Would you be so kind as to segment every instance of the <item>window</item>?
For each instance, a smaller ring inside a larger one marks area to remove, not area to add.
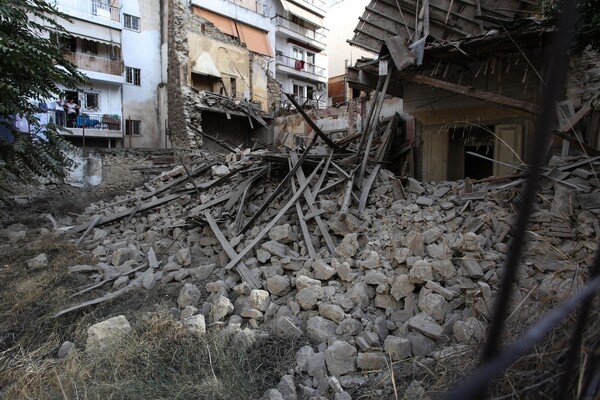
[[[307,87],[295,84],[293,86],[293,94],[296,99],[300,102],[304,102],[306,99],[306,88]]]
[[[126,68],[125,72],[126,74],[126,81],[127,83],[139,86],[141,85],[141,70],[137,68],[127,67]]]
[[[140,18],[138,17],[126,14],[123,14],[124,18],[124,28],[135,31],[140,31]]]
[[[87,109],[97,110],[100,108],[99,105],[99,93],[87,92],[86,91],[84,98],[85,102],[84,107]]]
[[[90,40],[83,39],[82,42],[82,52],[97,55],[98,53],[98,43]]]
[[[237,91],[236,82],[236,78],[232,77],[230,79],[230,85],[231,97],[236,98]]]
[[[134,120],[128,119],[124,122],[126,122],[125,127],[125,134],[128,135],[141,135],[141,121],[139,120]]]

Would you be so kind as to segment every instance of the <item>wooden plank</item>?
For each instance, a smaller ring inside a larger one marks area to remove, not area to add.
[[[397,73],[400,78],[414,83],[421,84],[444,90],[500,105],[509,107],[535,114],[540,114],[541,110],[539,106],[531,103],[511,98],[497,94],[474,88],[464,86],[448,82],[423,75],[398,71]]]
[[[316,216],[314,218],[329,249],[331,255],[335,257],[337,254],[335,250],[335,245],[329,233],[327,226],[322,219],[318,213],[318,209],[315,204],[315,200],[310,190],[306,190],[304,193],[305,200],[311,213]],[[310,180],[306,180],[303,170],[299,168],[296,172],[296,177],[300,185],[309,184]],[[290,154],[290,159],[292,163],[298,163],[298,157],[296,152],[292,151]]]
[[[180,162],[188,178],[198,195],[200,195],[201,194],[199,189],[191,175],[184,161],[182,156],[180,156]]]
[[[223,248],[231,260],[238,255],[237,254],[234,249],[226,238],[209,212],[205,211],[204,215],[210,227]],[[236,270],[245,282],[248,283],[251,288],[256,289],[262,289],[262,284],[250,271],[247,266],[243,261],[239,261],[235,267]]]
[[[345,216],[348,212],[350,205],[352,197],[352,190],[354,183],[355,174],[359,166],[357,166],[351,173],[350,178],[348,181],[345,192],[344,197],[342,202],[342,206],[340,210],[340,214],[341,216]]]
[[[190,190],[178,193],[165,196],[165,197],[148,202],[140,206],[139,211],[144,211],[153,208],[157,206],[171,201],[191,192]],[[130,215],[132,211],[136,208],[135,207],[107,216],[101,218],[96,225],[99,226],[112,222],[116,221]],[[72,232],[81,232],[87,229],[94,221],[70,228]]]
[[[285,187],[287,187],[289,181],[296,171],[298,169],[302,166],[302,164],[307,157],[310,151],[316,142],[317,136],[314,136],[309,144],[300,158],[299,162],[295,165],[281,181],[277,187],[265,201],[252,217],[240,231],[240,233],[245,233],[270,205],[274,199],[278,196]]]
[[[314,176],[324,161],[321,161],[318,166],[307,180],[290,199],[271,220],[259,233],[246,248],[245,248],[233,259],[225,267],[226,269],[230,269],[236,265],[247,253],[253,249],[279,220],[296,202],[306,189],[308,187],[308,183]]]
[[[388,72],[375,110],[375,114],[373,117],[373,122],[369,128],[369,130],[367,133],[367,143],[365,148],[362,162],[357,180],[358,186],[362,186],[363,181],[373,140],[374,135],[377,127],[377,121],[382,108],[385,97],[386,92],[391,78],[392,72],[394,68],[393,63],[389,63]]]
[[[190,210],[189,214],[192,216],[197,216],[202,211],[213,206],[221,203],[231,198],[234,194],[234,192],[229,192],[212,200],[199,206],[197,206]]]
[[[101,217],[99,214],[98,216],[96,216],[92,222],[82,235],[76,242],[76,246],[80,244],[82,241],[89,233],[98,223],[100,221]]]
[[[339,146],[323,133],[321,129],[316,125],[295,100],[291,94],[285,93],[286,96],[309,125],[315,132],[330,148],[338,150]]]
[[[316,257],[316,252],[313,245],[312,240],[312,236],[307,226],[306,221],[306,217],[303,212],[301,207],[300,202],[296,202],[296,210],[304,239],[305,244],[307,248],[308,253],[310,257]],[[297,191],[294,178],[291,179],[292,191],[295,195]]]
[[[334,151],[332,150],[327,160],[322,172],[319,177],[319,178],[312,191],[313,198],[317,198],[320,189],[323,183],[328,172],[328,169],[332,160]]]
[[[244,183],[245,188],[240,200],[236,217],[234,224],[236,234],[240,231],[241,227],[243,212],[243,207],[247,196],[252,184],[258,179],[264,175],[269,171],[270,167],[268,165],[264,167],[256,174],[253,177],[246,181]]]
[[[214,163],[205,163],[189,172],[189,175],[185,175],[178,178],[156,189],[152,192],[144,194],[141,199],[145,199],[150,197],[155,196],[175,186],[180,184],[188,179],[190,179],[189,176],[194,177],[200,174],[205,172],[211,168]]]
[[[378,164],[373,168],[373,170],[366,181],[365,181],[363,185],[359,203],[358,210],[359,214],[363,212],[365,208],[371,188],[378,173],[382,165]]]

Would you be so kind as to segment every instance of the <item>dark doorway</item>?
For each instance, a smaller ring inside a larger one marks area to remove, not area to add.
[[[494,159],[494,146],[495,140],[494,133],[494,128],[490,126],[469,126],[454,128],[449,130],[448,163],[448,171],[447,175],[449,180],[459,180],[468,177],[474,179],[481,179],[493,175],[493,162],[482,157]]]
[[[465,146],[464,161],[464,176],[474,179],[481,179],[493,175],[493,163],[490,161],[468,153],[469,152],[479,154],[488,158],[493,158],[493,145],[482,145],[480,146]]]

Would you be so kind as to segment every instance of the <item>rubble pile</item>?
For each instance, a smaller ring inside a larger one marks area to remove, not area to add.
[[[297,354],[296,368],[281,379],[280,385],[264,395],[270,399],[322,396],[326,391],[335,391],[337,399],[351,398],[350,391],[366,382],[368,372],[378,371],[385,376],[388,363],[414,356],[433,356],[456,351],[456,346],[475,344],[483,339],[509,246],[510,232],[518,202],[519,179],[424,183],[411,178],[399,179],[387,170],[378,170],[363,211],[347,205],[350,171],[339,165],[321,170],[321,166],[336,164],[320,149],[313,149],[300,169],[292,170],[299,155],[264,151],[237,151],[220,160],[206,158],[178,167],[114,202],[92,204],[71,231],[84,233],[77,241],[97,257],[97,265],[73,266],[70,271],[90,274],[93,283],[78,292],[101,291],[102,297],[59,311],[58,315],[124,295],[131,290],[151,290],[158,285],[180,285],[178,301],[182,323],[200,335],[216,323],[231,329],[270,329],[278,334],[310,337],[316,345],[303,347]],[[541,314],[531,303],[563,300],[580,286],[599,236],[597,158],[578,162],[555,160],[542,179],[513,303],[520,319],[535,321]],[[293,177],[287,181],[281,178],[288,170]]]

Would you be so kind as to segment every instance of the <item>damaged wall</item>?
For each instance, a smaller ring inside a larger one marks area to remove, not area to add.
[[[360,97],[350,101],[339,107],[329,107],[325,109],[310,109],[305,111],[320,129],[327,133],[331,133],[334,140],[342,137],[362,130],[364,120],[366,113],[372,105],[372,99],[366,101],[366,97]],[[274,141],[275,145],[284,145],[290,147],[304,139],[305,142],[314,135],[314,131],[298,113],[295,113],[290,115],[278,117],[274,120]],[[380,120],[392,117],[396,112],[403,113],[403,102],[402,98],[390,97],[385,99],[380,115]]]

